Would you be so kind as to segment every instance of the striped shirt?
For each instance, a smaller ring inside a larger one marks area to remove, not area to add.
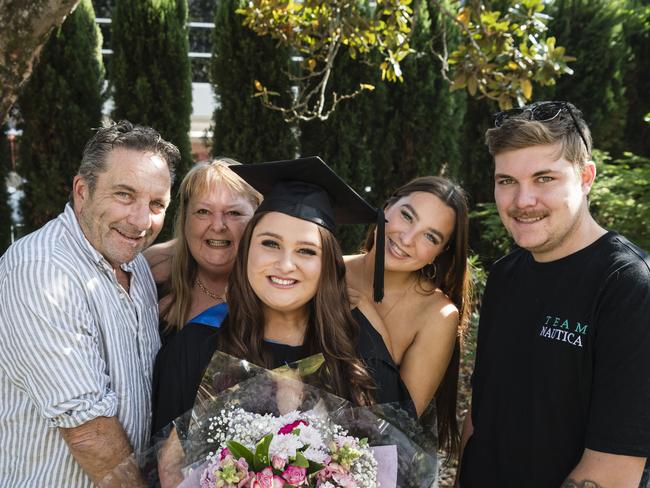
[[[73,210],[68,203],[63,213],[40,229],[15,243],[0,259],[0,487],[42,486],[63,487],[91,487],[92,481],[75,461],[57,428],[73,428],[100,416],[118,417],[136,453],[148,445],[151,418],[151,377],[155,356],[160,346],[157,324],[158,316],[154,280],[142,255],[121,266],[130,274],[130,289],[128,293],[119,285],[114,270],[84,237]]]

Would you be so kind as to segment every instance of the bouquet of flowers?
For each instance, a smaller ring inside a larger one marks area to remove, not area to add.
[[[201,474],[200,483],[201,488],[249,488],[320,487],[377,488],[377,462],[366,439],[361,439],[351,436],[340,426],[311,412],[294,411],[284,415],[257,414],[248,412],[240,408],[231,408],[210,419],[208,430],[210,436],[206,441],[217,448],[208,455],[208,463]]]
[[[112,486],[132,487],[128,465],[139,464],[147,485],[188,488],[275,488],[316,487],[327,488],[428,488],[435,484],[437,472],[436,443],[422,427],[397,405],[378,405],[359,407],[327,391],[317,376],[324,358],[318,355],[272,371],[259,367],[217,351],[209,365],[199,388],[193,409],[153,437],[153,448],[126,461],[107,477]]]

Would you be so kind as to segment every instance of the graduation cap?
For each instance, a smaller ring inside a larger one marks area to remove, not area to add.
[[[334,233],[337,224],[377,224],[377,234],[375,248],[375,265],[373,285],[373,299],[379,303],[383,297],[384,248],[384,226],[385,222],[383,210],[373,207],[345,182],[318,157],[314,156],[299,159],[233,166],[229,168],[265,196],[262,204],[257,208],[256,213],[273,211],[316,223]]]

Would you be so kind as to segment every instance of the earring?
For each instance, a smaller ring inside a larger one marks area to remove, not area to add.
[[[421,273],[423,277],[431,281],[433,281],[435,278],[437,274],[437,267],[435,263],[436,262],[433,262],[427,265],[426,265],[422,268],[421,269]]]

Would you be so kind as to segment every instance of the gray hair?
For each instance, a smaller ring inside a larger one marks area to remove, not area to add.
[[[164,140],[158,132],[150,127],[135,125],[125,119],[121,121],[99,128],[92,138],[85,145],[80,166],[77,174],[87,182],[90,193],[94,193],[98,175],[106,170],[106,163],[109,153],[117,148],[122,148],[134,150],[152,152],[160,157],[167,163],[173,184],[175,167],[181,158],[178,148],[173,144]]]

